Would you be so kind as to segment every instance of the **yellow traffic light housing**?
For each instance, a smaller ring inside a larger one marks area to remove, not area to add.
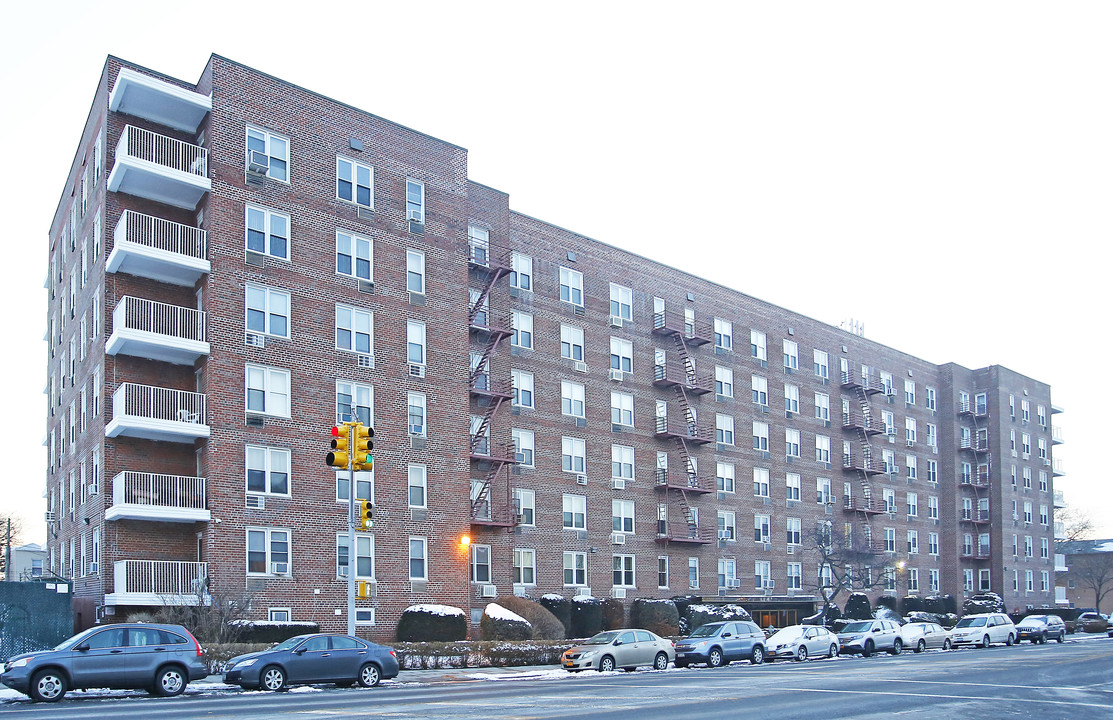
[[[348,468],[349,460],[348,451],[349,447],[348,430],[345,426],[335,426],[331,428],[332,439],[330,446],[333,451],[326,454],[326,465],[333,467],[344,469]]]
[[[371,582],[359,581],[357,587],[357,598],[365,599],[371,596]]]
[[[373,457],[370,452],[374,446],[371,439],[374,435],[373,427],[356,424],[353,429],[353,469],[357,471],[373,471]]]
[[[371,529],[373,526],[373,514],[374,510],[373,505],[370,501],[361,499],[358,500],[359,506],[359,523],[363,529]]]

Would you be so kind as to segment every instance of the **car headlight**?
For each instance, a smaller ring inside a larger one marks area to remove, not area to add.
[[[709,644],[707,643],[710,642],[706,640],[698,642],[693,646],[696,648],[704,647]]]
[[[230,670],[234,668],[245,668],[251,666],[257,662],[257,658],[252,658],[250,659],[244,660],[229,666]]]
[[[8,663],[8,670],[15,668],[26,666],[34,657],[27,657]]]

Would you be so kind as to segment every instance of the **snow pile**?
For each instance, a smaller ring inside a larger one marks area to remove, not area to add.
[[[507,609],[496,603],[490,603],[485,607],[484,614],[496,620],[503,620],[511,622],[517,622],[530,624],[525,618]]]
[[[542,596],[541,600],[546,600],[552,602],[558,602],[564,600],[564,596],[554,593],[547,593]]]
[[[459,608],[449,606],[434,604],[419,604],[408,607],[404,612],[415,612],[441,616],[464,616],[465,612]]]

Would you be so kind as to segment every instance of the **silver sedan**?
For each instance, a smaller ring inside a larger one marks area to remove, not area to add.
[[[918,653],[922,652],[927,649],[937,649],[950,650],[952,645],[951,632],[935,623],[927,622],[915,622],[906,624],[901,629],[901,636],[904,646],[911,648]]]
[[[766,663],[778,658],[790,658],[800,661],[813,657],[836,657],[839,653],[839,644],[838,637],[823,626],[795,625],[778,630],[766,640]]]
[[[571,673],[587,669],[595,669],[605,672],[621,668],[629,672],[640,666],[650,666],[658,670],[665,670],[675,659],[675,649],[673,643],[646,630],[638,629],[625,629],[601,632],[578,646],[572,647],[562,654],[561,665]]]

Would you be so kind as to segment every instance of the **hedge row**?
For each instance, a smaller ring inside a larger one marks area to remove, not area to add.
[[[558,664],[560,656],[572,643],[565,642],[524,641],[520,642],[491,642],[485,641],[473,642],[448,642],[395,643],[390,646],[395,650],[401,668],[409,670],[454,668],[546,665]]]

